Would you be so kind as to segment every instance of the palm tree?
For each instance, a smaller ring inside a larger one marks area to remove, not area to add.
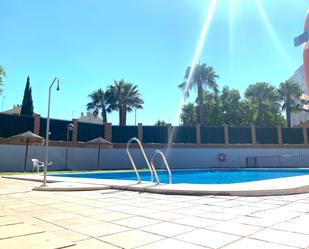
[[[297,82],[291,80],[287,80],[287,81],[281,83],[278,90],[280,97],[280,98],[283,102],[282,106],[282,110],[285,110],[286,114],[287,123],[287,127],[290,128],[291,126],[291,112],[299,110],[296,106],[295,100],[299,100],[303,92],[302,88],[300,86]]]
[[[139,92],[137,89],[137,85],[133,85],[132,83],[126,82],[123,79],[119,81],[114,81],[114,85],[110,85],[108,91],[110,94],[110,106],[112,110],[117,110],[119,113],[119,125],[121,126],[125,126],[126,124],[126,118],[127,112],[131,112],[134,109],[142,109],[144,101],[142,100]]]
[[[194,126],[196,124],[197,120],[197,112],[196,107],[193,103],[189,103],[189,104],[183,106],[182,108],[182,112],[180,118],[184,126]]]
[[[4,76],[5,78],[5,73],[4,69],[0,64],[0,94],[2,94],[3,79]]]
[[[101,115],[103,119],[103,124],[106,123],[107,123],[107,112],[111,112],[111,109],[109,105],[109,94],[108,92],[104,92],[100,87],[98,90],[94,91],[90,94],[88,96],[91,100],[92,101],[87,104],[87,111],[91,111],[94,116],[98,116],[101,112]]]
[[[212,67],[208,66],[204,63],[205,64],[198,64],[193,68],[187,67],[184,78],[185,81],[177,87],[182,89],[185,97],[189,97],[189,91],[193,88],[197,89],[197,99],[196,101],[198,106],[199,122],[201,126],[205,126],[205,118],[204,95],[204,91],[208,88],[216,92],[218,91],[217,86],[216,80],[219,76],[217,75]]]
[[[271,106],[278,103],[279,97],[277,92],[275,88],[269,84],[265,82],[260,82],[251,85],[250,84],[245,93],[245,97],[256,107],[256,114],[257,122],[256,122],[258,127],[262,127],[264,126],[265,116],[267,111],[269,111]]]

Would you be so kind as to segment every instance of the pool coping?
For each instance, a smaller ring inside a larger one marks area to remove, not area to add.
[[[47,176],[47,180],[48,184],[45,186],[37,186],[32,190],[43,191],[80,191],[101,190],[112,189],[164,194],[187,195],[214,195],[237,196],[259,196],[282,195],[306,193],[309,193],[309,175],[303,175],[301,176],[294,176],[267,180],[263,180],[251,182],[226,184],[158,184],[150,182],[145,182],[137,183],[137,181],[127,180],[98,179],[88,178],[61,177],[53,176]],[[25,175],[18,175],[2,176],[3,178],[43,182],[43,175],[33,174],[27,174]]]

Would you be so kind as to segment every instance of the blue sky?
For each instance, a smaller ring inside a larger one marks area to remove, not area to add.
[[[93,0],[46,0],[42,1],[32,0],[0,0],[0,63],[5,68],[7,75],[4,88],[4,109],[9,109],[15,104],[21,104],[27,75],[30,75],[35,111],[43,116],[47,114],[47,105],[48,87],[55,76],[60,78],[61,92],[52,91],[51,117],[65,119],[79,116],[88,101],[88,94],[99,87],[104,89],[115,80],[124,79],[137,85],[145,102],[144,109],[137,111],[137,121],[150,125],[159,119],[175,123],[181,92],[176,86],[182,82],[185,70],[191,63],[208,9],[210,0]],[[242,94],[248,85],[260,81],[266,81],[276,86],[281,82],[289,78],[302,63],[302,49],[293,47],[293,38],[302,33],[309,0],[260,0],[260,5],[254,0],[218,0],[206,38],[200,60],[212,66],[220,77],[218,81],[220,88],[226,85],[238,89]],[[114,124],[118,124],[118,112],[107,117]],[[129,113],[128,124],[134,124],[134,113]],[[261,14],[261,5],[264,10],[264,20]]]

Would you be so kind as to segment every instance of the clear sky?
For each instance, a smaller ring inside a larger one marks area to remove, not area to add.
[[[144,109],[137,111],[137,122],[151,125],[159,119],[174,123],[182,93],[177,87],[183,80],[185,70],[191,63],[210,4],[210,0],[55,0],[0,0],[0,63],[5,69],[7,74],[4,87],[4,110],[10,108],[15,104],[21,104],[27,76],[30,75],[35,111],[46,117],[47,107],[48,87],[55,76],[60,77],[61,91],[52,90],[51,118],[67,119],[77,118],[85,108],[89,93],[100,87],[104,89],[115,80],[125,79],[137,85],[145,102]],[[215,10],[204,44],[200,60],[212,66],[220,77],[218,81],[220,88],[226,85],[240,90],[242,94],[248,85],[260,81],[266,81],[276,86],[281,82],[289,78],[302,63],[302,47],[293,47],[293,38],[302,33],[309,0],[217,0]],[[118,112],[108,116],[108,121],[118,125]],[[134,113],[129,113],[128,124],[134,124]]]

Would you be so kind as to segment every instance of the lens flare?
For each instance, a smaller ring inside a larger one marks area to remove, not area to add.
[[[291,58],[286,51],[283,46],[271,23],[269,19],[262,3],[260,0],[255,0],[261,19],[270,37],[276,51],[279,56],[282,60],[285,66],[288,70],[292,71],[295,69],[295,65],[292,60]]]
[[[214,14],[217,1],[218,0],[211,0],[207,15],[206,16],[201,33],[200,37],[198,41],[191,65],[191,71],[186,82],[186,84],[183,92],[183,96],[182,96],[180,101],[176,118],[175,123],[178,123],[180,118],[181,111],[185,101],[185,94],[189,91],[190,87],[190,83],[193,75],[194,69],[200,58],[204,45],[209,28],[212,19]]]

